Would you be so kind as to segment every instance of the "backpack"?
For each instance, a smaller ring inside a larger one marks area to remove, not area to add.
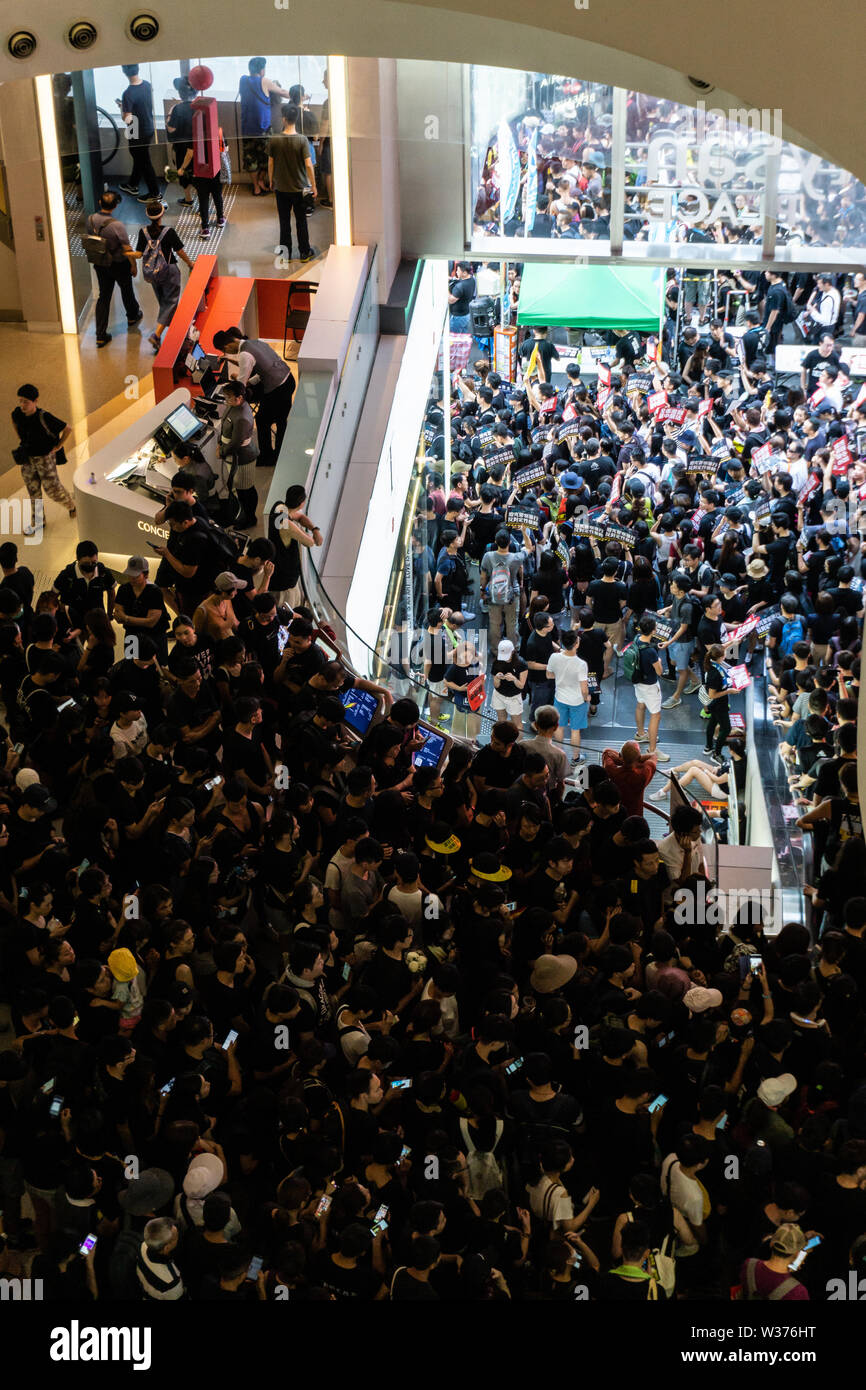
[[[480,1150],[475,1146],[467,1119],[460,1119],[459,1125],[467,1155],[468,1191],[470,1197],[478,1201],[489,1191],[504,1188],[504,1174],[500,1163],[495,1156],[495,1150],[504,1132],[504,1122],[498,1118],[495,1122],[495,1136],[493,1148],[487,1151]]]
[[[243,536],[242,541],[238,541],[231,532],[210,521],[207,526],[208,543],[207,560],[209,567],[214,569],[214,574],[218,574],[237,562],[238,557],[243,553],[243,543],[247,538]]]
[[[159,285],[168,277],[170,266],[162,249],[162,239],[168,228],[163,228],[156,239],[151,238],[143,231],[146,248],[142,260],[142,272],[143,278],[148,284]]]
[[[758,1261],[755,1257],[746,1261],[744,1268],[745,1281],[744,1296],[747,1301],[782,1301],[800,1282],[792,1276],[787,1277],[767,1295],[758,1294],[755,1273]]]
[[[676,1282],[676,1262],[674,1256],[668,1253],[673,1238],[668,1233],[659,1247],[651,1249],[650,1254],[652,1274],[668,1298],[674,1293]],[[633,1216],[630,1211],[626,1216],[629,1222],[633,1221]],[[653,1294],[649,1292],[648,1297],[652,1298]]]
[[[783,323],[787,324],[795,322],[800,312],[795,303],[789,290],[785,286],[785,302],[780,312],[780,317]]]
[[[94,225],[93,219],[97,214],[92,214],[88,221],[90,229],[82,238],[82,244],[88,263],[95,266],[105,267],[113,264],[113,255],[105,238],[93,229]]]
[[[491,574],[489,586],[489,601],[491,605],[504,606],[512,600],[512,588],[510,568],[508,564],[496,559]]]
[[[640,683],[642,677],[639,642],[637,638],[623,652],[623,668],[625,679],[634,684]]]

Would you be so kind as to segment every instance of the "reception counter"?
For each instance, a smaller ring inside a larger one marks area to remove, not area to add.
[[[194,427],[188,412],[192,396],[187,388],[180,388],[141,413],[75,471],[73,482],[79,538],[95,540],[106,553],[124,555],[151,554],[146,544],[150,540],[162,545],[168,536],[168,525],[157,525],[154,518],[164,504],[171,478],[178,468],[170,453],[170,442]],[[209,467],[220,477],[221,468],[216,452],[217,436],[214,427],[206,425],[188,441],[196,447]],[[174,416],[175,426],[165,424]]]

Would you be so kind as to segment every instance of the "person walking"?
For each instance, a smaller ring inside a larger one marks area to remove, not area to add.
[[[124,64],[121,68],[129,83],[120,100],[121,115],[128,128],[129,148],[132,160],[132,171],[128,182],[120,185],[121,189],[145,203],[159,197],[159,183],[151,162],[150,148],[155,132],[153,109],[153,94],[151,84],[139,76],[139,64]],[[140,196],[139,191],[142,178],[146,186],[146,193]]]
[[[246,387],[239,381],[229,381],[222,389],[225,406],[221,408],[221,420],[219,432],[218,453],[229,469],[227,482],[229,493],[235,492],[242,510],[236,524],[242,529],[248,529],[257,523],[256,512],[258,497],[255,486],[255,470],[259,452],[253,414],[246,397]]]
[[[143,262],[142,268],[143,278],[151,285],[157,300],[157,324],[149,339],[155,353],[159,351],[163,332],[170,323],[179,302],[181,282],[179,259],[191,270],[194,263],[184,249],[183,243],[174,227],[162,225],[166,206],[158,199],[145,207],[150,222],[139,231],[136,248],[131,254]]]
[[[304,198],[304,194],[308,184],[316,198],[316,179],[307,138],[296,129],[301,115],[297,106],[289,104],[282,107],[283,129],[282,134],[271,137],[269,144],[268,175],[276,196],[279,219],[280,243],[291,260],[292,242],[291,219],[294,214],[300,261],[306,262],[315,258],[319,252],[309,244]]]
[[[103,348],[113,337],[108,331],[108,322],[112,296],[115,286],[119,288],[129,327],[134,327],[144,316],[132,284],[135,258],[124,223],[113,215],[120,202],[120,195],[112,189],[101,194],[98,211],[90,215],[87,222],[89,232],[102,238],[111,257],[110,264],[94,266],[99,292],[94,312],[97,348]]]
[[[58,477],[57,464],[65,461],[62,445],[72,432],[66,422],[38,407],[39,391],[35,385],[26,382],[17,390],[18,404],[10,416],[20,443],[14,454],[29,496],[34,505],[42,500],[43,489],[48,498],[65,507],[70,518],[75,518],[76,509],[74,501]]]
[[[266,58],[254,57],[248,62],[248,74],[243,75],[239,81],[240,115],[244,170],[253,174],[252,196],[262,196],[271,191],[267,180],[268,170],[268,138],[271,128],[271,95],[288,100],[291,95],[272,79],[265,76]]]
[[[241,328],[234,326],[213,334],[213,344],[216,350],[226,355],[235,368],[234,377],[245,385],[252,385],[251,378],[257,377],[260,399],[256,419],[256,425],[259,445],[259,466],[274,467],[277,461],[282,444],[294,391],[294,379],[287,363],[275,350],[262,340],[246,338]]]
[[[187,207],[192,206],[194,199],[193,180],[187,171],[181,175],[180,170],[188,167],[187,153],[192,150],[192,127],[193,117],[192,102],[197,94],[186,76],[174,78],[173,85],[178,95],[178,100],[169,113],[166,122],[166,133],[172,142],[172,152],[178,174],[178,183],[183,192],[183,197],[177,200],[179,206]]]
[[[704,685],[707,695],[708,720],[705,731],[705,752],[720,764],[723,760],[722,751],[731,729],[729,697],[729,679],[724,665],[725,647],[714,643],[707,650],[704,662]]]
[[[569,629],[561,634],[560,651],[552,653],[548,661],[546,676],[554,681],[554,704],[559,720],[557,740],[563,742],[568,731],[572,750],[572,762],[575,766],[584,760],[580,750],[582,732],[588,725],[589,696],[587,663],[577,655],[578,633]]]
[[[518,605],[523,575],[523,564],[527,557],[527,551],[523,549],[515,552],[510,549],[511,533],[504,527],[496,532],[495,549],[489,551],[482,556],[480,567],[481,600],[488,608],[489,639],[491,643],[498,642],[505,626],[504,636],[516,648],[518,641],[517,623],[518,617]]]
[[[213,199],[216,227],[223,227],[226,221],[222,196],[224,139],[221,128],[218,134],[220,145],[220,167],[214,176],[193,175],[192,181],[196,191],[201,222],[201,238],[207,240],[210,236],[210,200]],[[190,145],[179,171],[179,175],[186,175],[187,170],[193,167],[194,149]]]
[[[638,744],[648,742],[648,753],[660,762],[670,762],[670,755],[658,750],[657,744],[661,713],[661,698],[660,679],[662,668],[654,638],[656,624],[655,619],[645,615],[639,622],[639,630],[636,642],[636,666],[634,680],[636,700],[636,727]],[[648,733],[644,730],[647,714],[649,718]]]

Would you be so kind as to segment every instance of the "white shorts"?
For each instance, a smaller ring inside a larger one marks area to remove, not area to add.
[[[637,703],[644,705],[650,715],[661,712],[662,702],[662,695],[660,683],[648,684],[638,683],[634,686]]]
[[[509,718],[523,717],[523,696],[504,696],[495,689],[491,699],[491,708],[497,712],[504,711]]]

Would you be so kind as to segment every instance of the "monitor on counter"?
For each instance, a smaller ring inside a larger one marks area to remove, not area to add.
[[[202,423],[190,408],[185,405],[181,405],[171,412],[164,422],[165,426],[178,438],[183,441],[187,441],[202,430]]]

